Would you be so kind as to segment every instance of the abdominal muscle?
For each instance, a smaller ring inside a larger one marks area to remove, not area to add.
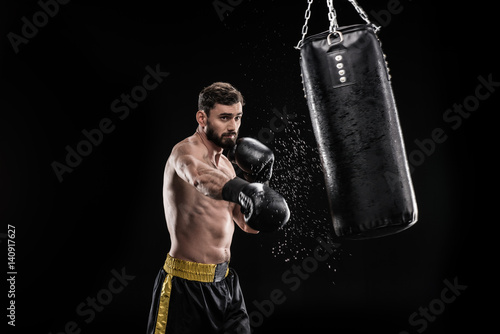
[[[200,193],[193,187],[173,173],[170,178],[165,178],[164,193],[164,204],[168,230],[170,234],[171,246],[169,253],[172,257],[199,263],[217,264],[230,260],[230,248],[234,230],[234,225],[232,213],[235,204],[221,200],[215,200]]]

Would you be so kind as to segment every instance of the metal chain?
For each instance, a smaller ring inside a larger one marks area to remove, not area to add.
[[[327,5],[329,9],[328,18],[330,23],[329,30],[330,33],[336,33],[336,32],[338,28],[337,16],[336,11],[333,5],[333,0],[327,0]]]
[[[362,19],[368,24],[372,26],[376,34],[380,29],[381,27],[376,25],[370,21],[367,14],[366,13],[358,4],[356,1],[357,0],[348,0],[353,6],[356,10]]]
[[[330,23],[329,30],[330,33],[336,33],[338,28],[338,24],[336,11],[333,5],[333,0],[327,0],[327,5],[329,9],[328,18]],[[311,7],[313,0],[308,0],[308,6],[305,13],[305,22],[302,28],[302,35],[301,39],[295,47],[295,49],[300,49],[302,46],[306,35],[308,31],[308,22],[311,15]],[[355,0],[348,0],[353,6],[360,16],[366,23],[371,25],[376,33],[380,30],[381,27],[376,25],[369,20],[368,16],[364,10],[358,4]]]
[[[313,2],[313,0],[308,0],[308,6],[305,13],[305,22],[302,28],[302,35],[301,39],[295,47],[295,49],[300,49],[301,48],[306,35],[308,30],[308,22],[311,15],[311,6]]]

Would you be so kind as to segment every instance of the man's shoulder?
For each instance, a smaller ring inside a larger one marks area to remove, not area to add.
[[[174,157],[178,156],[187,155],[197,155],[201,152],[204,147],[195,133],[194,135],[188,137],[177,143],[172,149],[171,153],[171,157],[174,156]]]

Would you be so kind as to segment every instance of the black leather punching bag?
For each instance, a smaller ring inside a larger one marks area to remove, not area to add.
[[[351,239],[364,239],[389,235],[406,229],[417,221],[417,208],[389,74],[380,43],[371,24],[361,24],[338,28],[334,33],[329,31],[306,38],[300,48],[302,77],[311,119],[320,154],[335,233],[340,237]]]

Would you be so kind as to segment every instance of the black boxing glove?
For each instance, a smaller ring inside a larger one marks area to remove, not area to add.
[[[268,183],[272,175],[272,171],[274,160],[274,154],[269,148],[257,140],[249,137],[245,137],[237,140],[236,145],[231,149],[229,151],[227,155],[228,159],[233,163],[237,164],[239,168],[243,171],[244,177],[247,181],[252,182]]]
[[[286,224],[290,216],[290,212],[287,204],[284,198],[278,193],[266,185],[259,183],[250,183],[240,178],[236,177],[225,184],[222,190],[222,197],[224,200],[236,203],[241,206],[241,211],[244,215],[245,222],[253,229],[264,232],[268,232],[275,231]]]

